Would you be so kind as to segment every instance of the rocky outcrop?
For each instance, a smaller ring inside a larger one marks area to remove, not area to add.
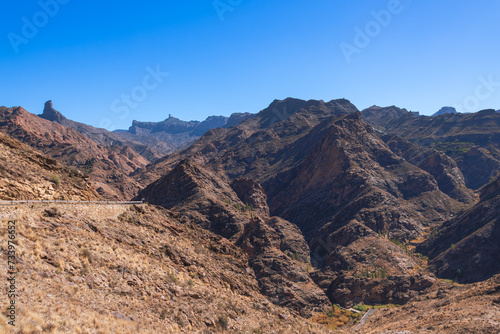
[[[270,298],[274,303],[294,309],[304,316],[310,317],[314,311],[319,312],[325,309],[329,302],[322,290],[314,284],[305,267],[309,265],[307,260],[309,256],[307,244],[298,230],[294,230],[292,224],[278,218],[270,224],[266,224],[263,220],[256,218],[246,227],[245,233],[238,243],[249,256],[251,265],[259,282],[262,293]]]
[[[127,130],[117,130],[114,132],[124,138],[142,143],[150,147],[159,152],[159,154],[164,155],[180,150],[190,145],[197,139],[208,131],[217,128],[223,127],[228,128],[236,125],[255,115],[247,113],[237,113],[231,115],[229,118],[224,116],[210,116],[203,121],[184,121],[172,116],[160,122],[142,122],[134,120],[131,127]]]
[[[241,179],[236,179],[231,182],[231,186],[242,202],[249,206],[254,210],[265,216],[269,216],[269,208],[267,204],[267,197],[263,188],[257,182],[252,179],[248,178],[239,178]]]
[[[61,124],[67,121],[67,118],[63,116],[60,112],[54,109],[53,104],[51,100],[50,100],[45,103],[43,113],[39,116],[47,120]]]

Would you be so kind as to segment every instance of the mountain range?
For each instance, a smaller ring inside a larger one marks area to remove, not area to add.
[[[185,122],[171,116],[161,123],[134,121],[130,129],[111,132],[67,119],[48,102],[39,116],[20,108],[0,107],[0,145],[4,146],[0,164],[0,200],[23,199],[143,199],[149,204],[107,212],[93,206],[81,210],[101,210],[92,220],[81,218],[69,207],[47,213],[31,207],[34,220],[26,231],[40,223],[78,230],[97,266],[89,272],[88,255],[80,255],[81,260],[70,258],[60,249],[77,250],[82,241],[60,240],[61,247],[49,247],[44,259],[27,248],[24,260],[34,271],[57,266],[57,277],[66,275],[79,286],[92,286],[93,298],[116,293],[116,287],[134,300],[134,306],[121,307],[119,298],[112,303],[123,312],[138,314],[135,323],[166,326],[173,330],[242,330],[246,321],[261,332],[270,332],[273,321],[277,328],[295,327],[297,332],[325,332],[334,326],[347,333],[354,329],[358,310],[364,310],[364,305],[393,305],[371,317],[361,328],[361,332],[372,333],[398,329],[429,333],[492,332],[500,321],[500,276],[498,240],[500,185],[500,113],[490,109],[464,115],[445,108],[433,116],[423,116],[395,106],[359,109],[346,99],[328,101],[291,99],[276,100],[257,114],[234,114],[230,117],[212,116],[203,121]],[[132,262],[126,272],[106,264],[121,260],[108,249],[91,242],[92,235],[112,242],[122,253],[135,254],[154,267],[166,260],[171,274],[167,288],[161,282],[161,275]],[[239,296],[223,307],[219,298],[209,297],[216,290]],[[276,318],[255,322],[265,308]],[[49,240],[58,240],[57,232],[46,229],[42,232]],[[157,317],[138,313],[141,303],[153,302],[144,307]],[[47,278],[42,294],[53,290],[56,285]],[[414,309],[430,307],[425,320]],[[37,242],[27,237],[33,232],[22,232],[27,246]],[[189,299],[206,301],[197,311]],[[458,300],[468,303],[468,309],[457,309]],[[157,292],[149,291],[149,282],[154,282]],[[475,318],[475,312],[484,312],[485,318]],[[110,321],[104,313],[99,319]],[[217,277],[206,272],[209,267]]]

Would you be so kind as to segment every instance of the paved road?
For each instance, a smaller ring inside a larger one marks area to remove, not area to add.
[[[354,331],[356,331],[360,330],[360,329],[368,319],[371,315],[372,315],[377,311],[374,309],[369,309],[362,318],[359,323],[354,329]]]

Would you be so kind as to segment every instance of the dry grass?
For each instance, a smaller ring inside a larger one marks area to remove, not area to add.
[[[18,296],[17,325],[14,331],[8,324],[4,314],[0,315],[0,333],[127,333],[228,332],[251,333],[255,330],[265,333],[315,333],[327,332],[327,328],[310,322],[283,308],[274,305],[261,295],[255,277],[247,269],[246,255],[226,240],[193,226],[181,225],[172,218],[167,210],[146,206],[137,210],[132,207],[84,205],[58,207],[60,214],[54,217],[44,215],[47,206],[38,205],[33,207],[0,208],[0,226],[7,226],[7,221],[16,219],[18,229]],[[6,258],[7,233],[0,236],[0,257]],[[227,243],[228,254],[213,252],[213,245]],[[5,281],[7,272],[6,261],[0,261],[0,280]],[[0,307],[4,309],[8,301],[5,295],[0,301]]]

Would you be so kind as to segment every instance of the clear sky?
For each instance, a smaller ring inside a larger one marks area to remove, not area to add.
[[[2,2],[0,14],[0,106],[21,106],[33,113],[41,113],[44,101],[52,99],[55,108],[71,119],[110,129],[127,128],[133,120],[161,121],[171,114],[185,120],[201,120],[210,115],[228,115],[234,112],[258,112],[274,100],[288,97],[328,100],[346,97],[360,109],[375,105],[395,105],[426,114],[434,113],[443,106],[456,106],[461,112],[489,108],[500,109],[500,2],[496,0],[463,1],[379,0],[335,1],[313,0],[263,1],[247,0],[135,1],[23,0]]]

